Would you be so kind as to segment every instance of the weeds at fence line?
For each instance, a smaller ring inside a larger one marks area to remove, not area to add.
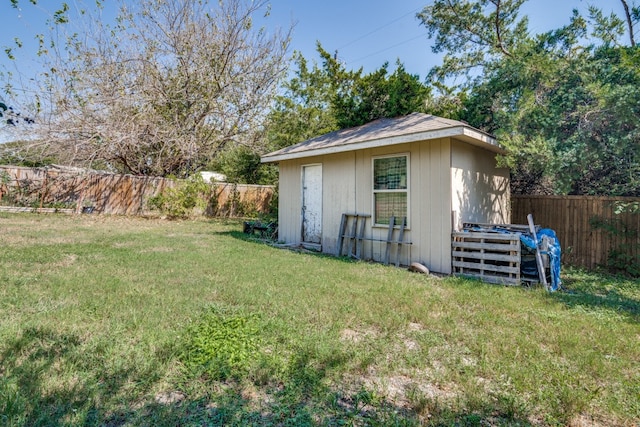
[[[148,202],[149,206],[158,210],[171,219],[182,219],[190,217],[195,214],[194,210],[204,211],[208,205],[208,201],[214,196],[215,187],[210,184],[205,183],[204,179],[199,175],[195,175],[185,180],[178,182],[176,186],[168,188],[164,192],[150,198]]]
[[[617,202],[613,202],[613,212],[616,217],[611,219],[598,216],[593,216],[590,220],[590,224],[595,230],[601,229],[610,236],[617,239],[622,242],[608,252],[606,268],[615,273],[623,273],[633,277],[640,277],[640,255],[634,255],[634,252],[638,252],[638,239],[640,236],[640,231],[619,217],[625,213],[634,216],[640,215],[640,203],[636,202],[631,203]]]

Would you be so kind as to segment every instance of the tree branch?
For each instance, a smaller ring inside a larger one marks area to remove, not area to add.
[[[634,32],[633,23],[629,9],[629,7],[626,0],[621,0],[622,3],[625,11],[626,20],[629,32],[630,42],[631,47],[635,47]]]
[[[512,57],[512,55],[505,47],[504,43],[502,39],[500,14],[501,0],[492,0],[492,2],[496,7],[494,23],[496,35],[497,40],[499,49],[508,57]]]

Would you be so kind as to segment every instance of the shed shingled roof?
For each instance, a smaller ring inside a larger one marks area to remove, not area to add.
[[[341,152],[445,137],[452,137],[481,147],[497,153],[505,152],[498,144],[494,137],[463,122],[422,113],[413,113],[408,115],[395,118],[381,118],[363,125],[331,132],[267,154],[262,157],[263,163]]]

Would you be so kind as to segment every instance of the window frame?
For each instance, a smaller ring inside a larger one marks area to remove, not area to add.
[[[389,227],[388,221],[387,223],[379,223],[378,220],[376,208],[376,194],[388,193],[401,193],[406,194],[406,223],[405,228],[409,229],[410,221],[410,198],[411,181],[410,176],[410,152],[403,152],[376,156],[372,156],[371,161],[372,206],[373,227]],[[406,159],[406,189],[376,189],[376,160],[388,158],[400,158],[403,157]],[[398,228],[400,224],[396,223],[394,228]]]

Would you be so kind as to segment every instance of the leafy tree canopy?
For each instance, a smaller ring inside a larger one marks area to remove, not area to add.
[[[269,138],[274,149],[294,144],[310,138],[342,128],[357,126],[379,118],[400,116],[418,111],[424,111],[430,98],[430,88],[420,81],[419,76],[407,73],[402,64],[397,61],[395,70],[391,73],[386,63],[373,72],[366,74],[361,70],[348,70],[318,43],[317,49],[321,62],[320,66],[314,62],[312,67],[301,54],[297,53],[294,59],[295,67],[291,78],[284,83],[282,95],[278,96],[270,115]]]
[[[517,193],[595,194],[640,196],[640,106],[640,54],[633,38],[639,16],[637,5],[621,0],[625,16],[607,15],[595,7],[589,7],[586,18],[575,10],[568,25],[543,34],[531,35],[519,10],[524,0],[437,0],[418,15],[435,41],[434,50],[445,53],[443,65],[432,69],[431,77],[445,89],[447,103],[454,106],[453,114],[473,125],[496,135],[510,152],[502,161],[512,169],[512,190]]]

